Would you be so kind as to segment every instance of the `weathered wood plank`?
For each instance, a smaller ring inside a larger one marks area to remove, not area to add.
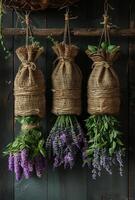
[[[15,182],[15,196],[14,200],[38,200],[36,199],[43,200],[47,200],[47,171],[41,179],[39,179],[36,177],[34,177],[28,180],[24,180],[24,179],[19,182]],[[46,24],[45,15],[43,12],[39,12],[31,16],[32,21],[33,25],[39,28],[44,26],[45,28]],[[45,76],[46,66],[46,61],[45,52],[39,59],[37,64],[43,72]],[[14,50],[15,52],[16,48],[22,45],[25,45],[25,37],[23,37],[21,41],[19,37],[16,37],[14,41]],[[14,68],[15,72],[17,72],[20,62],[15,54],[15,59]],[[41,39],[36,37],[34,38],[39,41],[41,45],[43,45],[44,47],[45,42],[44,38]],[[46,117],[43,121],[43,126],[46,131]],[[18,128],[16,126],[16,130],[15,131],[17,136],[18,132]],[[45,134],[44,131],[43,134]]]
[[[6,145],[13,140],[14,135],[13,132],[14,127],[13,122],[13,97],[12,93],[13,83],[13,67],[12,69],[13,63],[13,53],[12,49],[13,45],[13,38],[9,38],[11,39],[7,39],[5,43],[7,47],[11,52],[11,57],[7,60],[4,59],[4,55],[3,50],[0,50],[0,101],[0,128],[1,132],[0,143],[0,199],[3,200],[14,200],[14,179],[13,177],[8,171],[7,157],[3,157],[2,153]],[[4,24],[7,26],[12,26],[13,24],[13,19],[11,11],[10,14],[9,12],[4,20]]]
[[[127,169],[128,165],[127,162],[125,163],[124,176],[120,177],[118,170],[119,169],[114,169],[113,171],[113,175],[111,176],[106,173],[103,173],[101,177],[97,178],[96,182],[92,180],[90,171],[88,171],[88,199],[95,200],[116,200],[114,199],[123,200],[127,200],[128,198],[128,174]],[[127,121],[128,115],[128,93],[127,80],[128,82],[127,75],[127,71],[128,49],[128,40],[124,40],[121,38],[111,38],[112,43],[117,44],[121,46],[121,57],[114,67],[118,75],[120,80],[121,90],[121,99],[122,101],[121,106],[121,110],[119,118],[120,119],[121,129],[124,132],[125,136],[126,143],[127,143],[128,133],[128,119]],[[127,27],[128,27],[128,14],[129,10],[128,9],[129,5],[127,1],[126,0],[123,4],[122,1],[113,0],[111,3],[115,10],[111,12],[112,23],[119,26],[120,28]],[[100,15],[102,17],[103,12],[102,7],[103,9],[103,2],[105,1],[93,1],[95,0],[91,1],[91,7],[96,9],[91,9],[91,13],[92,17],[91,18],[89,17],[90,22],[88,23],[93,23],[94,25],[94,18],[95,20],[95,24],[99,24],[102,19],[100,19]],[[98,41],[94,38],[91,40],[91,44],[97,44]]]
[[[48,200],[69,200],[73,199],[78,200],[87,200],[87,176],[86,169],[82,169],[81,164],[78,162],[72,171],[69,169],[65,170],[61,167],[60,169],[52,170],[54,169],[49,169],[48,178]],[[47,99],[49,104],[48,109],[48,133],[50,132],[49,131],[53,125],[54,121],[53,119],[55,118],[51,113],[50,115],[52,103],[51,82],[51,75],[54,68],[53,67],[53,61],[54,61],[56,56],[55,56],[53,50],[52,52],[51,45],[52,45],[48,40],[47,51],[47,60],[48,72],[47,70],[48,77],[47,82],[48,86]],[[52,13],[48,12],[47,15],[47,28],[57,27],[58,28],[63,28],[64,24],[64,14],[65,10],[58,12],[56,11]],[[80,56],[81,52],[77,58],[78,65],[79,65],[84,72],[85,67],[85,62],[83,62],[81,57]],[[79,22],[80,26],[84,23],[84,19],[86,17],[85,13],[86,7],[81,8],[83,11],[82,16],[80,16]],[[81,7],[77,8],[74,8],[75,14],[73,11],[72,13],[73,17],[75,15],[79,15]],[[74,22],[74,19],[72,23],[71,21],[71,29],[77,21],[78,24],[78,20]],[[61,35],[62,36],[56,39],[60,41],[64,40],[63,39],[63,36]],[[72,38],[73,43],[77,44],[77,41]],[[83,48],[83,44],[80,45],[80,41],[82,40],[79,40],[78,45],[79,45]]]
[[[73,28],[75,29],[71,29],[71,33],[73,36],[82,37],[95,37],[100,36],[103,30],[104,29],[92,28]],[[64,32],[64,29],[60,28],[52,28],[44,29],[46,28],[40,29],[38,29],[34,28],[33,31],[34,35],[42,37],[49,36],[49,35],[54,36],[62,36]],[[113,29],[113,27],[110,31],[110,35],[113,37],[135,37],[135,29],[133,28],[134,29],[122,28],[124,29],[119,28]],[[3,34],[6,36],[14,36],[12,35],[22,36],[22,35],[24,36],[26,32],[26,30],[22,28],[4,28],[3,30]]]
[[[130,129],[129,140],[129,200],[134,200],[135,198],[135,178],[134,180],[135,174],[135,147],[134,143],[135,139],[135,129],[134,125],[135,117],[135,40],[129,40],[129,61],[128,65],[129,73],[129,110]],[[130,2],[130,27],[131,29],[135,27],[135,2],[132,0]]]

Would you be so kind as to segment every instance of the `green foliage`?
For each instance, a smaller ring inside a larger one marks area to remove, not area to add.
[[[28,43],[32,44],[38,47],[42,46],[41,45],[39,41],[38,42],[34,36],[29,36],[28,41]]]
[[[51,35],[46,38],[54,45],[55,45],[59,42],[57,41],[51,36]]]
[[[119,125],[118,121],[115,117],[107,115],[92,115],[94,116],[90,116],[86,121],[86,125],[88,132],[87,134],[89,138],[88,144],[89,142],[89,149],[87,150],[87,154],[92,157],[95,149],[104,149],[104,148],[108,149],[110,156],[114,156],[113,155],[117,150],[122,149],[124,150],[124,145],[121,140],[121,135],[123,134],[119,131],[117,129]]]
[[[58,116],[58,117],[56,121],[52,131],[54,131],[60,129],[65,129],[66,127],[70,128],[70,126],[73,130],[74,128],[74,123],[76,123],[76,117],[73,115],[62,115]]]
[[[5,154],[3,155],[9,155],[10,153],[14,154],[18,152],[20,152],[24,149],[30,150],[29,151],[30,155],[31,159],[32,159],[39,154],[41,154],[44,156],[46,155],[44,146],[45,144],[45,142],[42,136],[41,128],[39,127],[35,127],[37,128],[27,129],[23,129],[21,130],[19,135],[16,137],[15,141],[11,143],[8,145],[3,153]],[[17,117],[16,120],[22,125],[29,125],[37,124],[40,122],[40,118],[36,116],[28,116],[26,117]]]
[[[100,46],[99,47],[90,45],[88,47],[88,51],[89,49],[90,53],[97,53],[102,52],[100,51],[107,53],[111,53],[109,54],[116,52],[120,50],[120,46],[113,45],[108,43],[109,42],[102,42]]]

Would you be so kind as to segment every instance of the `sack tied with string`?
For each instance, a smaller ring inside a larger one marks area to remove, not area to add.
[[[93,62],[93,69],[88,82],[88,113],[91,114],[117,114],[119,113],[120,105],[120,90],[119,81],[117,76],[113,68],[113,63],[117,58],[119,54],[119,52],[118,51],[107,55],[104,55],[103,52],[99,53],[91,53],[88,49],[86,52],[89,57]]]
[[[53,48],[54,51],[58,57],[57,59],[58,63],[52,75],[53,90],[53,105],[52,112],[57,115],[61,115],[70,114],[79,115],[81,112],[81,96],[82,78],[82,74],[80,70],[80,69],[75,62],[75,58],[78,52],[78,48],[74,45],[64,45],[61,43],[54,45]]]
[[[35,44],[26,46],[20,47],[16,50],[17,55],[21,62],[21,65],[19,69],[15,78],[14,85],[15,108],[15,112],[16,120],[21,126],[20,134],[18,134],[14,141],[7,146],[4,154],[8,156],[8,167],[9,171],[14,172],[16,177],[17,182],[23,177],[29,179],[34,173],[39,177],[41,177],[43,173],[46,168],[46,161],[45,142],[42,133],[42,129],[40,123],[45,114],[45,84],[44,77],[42,73],[35,63],[41,54],[43,53],[44,49]]]
[[[93,62],[93,68],[88,81],[88,112],[90,115],[86,120],[86,124],[88,140],[88,144],[85,152],[84,153],[84,165],[92,166],[92,178],[95,179],[101,175],[102,170],[107,171],[111,176],[112,172],[113,166],[118,166],[121,177],[123,173],[123,167],[124,145],[121,137],[122,133],[118,129],[119,124],[118,119],[114,116],[119,113],[120,107],[120,86],[118,77],[115,72],[113,68],[113,64],[116,60],[119,55],[120,46],[113,45],[106,41],[101,43],[101,46],[98,47],[89,45],[86,51],[88,56]],[[95,164],[95,160],[100,160],[96,166]]]
[[[44,117],[45,111],[45,83],[43,75],[40,69],[36,66],[35,62],[43,52],[45,50],[41,47],[33,46],[34,45],[30,45],[27,47],[21,47],[16,50],[17,55],[21,62],[21,65],[15,79],[14,86],[15,106],[15,116],[23,116],[36,115],[40,117]]]
[[[80,124],[77,119],[76,115],[80,115],[81,111],[81,98],[82,78],[82,74],[78,66],[75,62],[75,58],[78,52],[78,47],[74,46],[76,45],[61,43],[56,43],[53,49],[57,56],[58,57],[56,61],[58,62],[54,70],[52,75],[53,95],[53,99],[52,112],[56,115],[58,115],[56,121],[53,126],[47,139],[46,146],[50,156],[51,155],[54,162],[53,163],[54,168],[58,167],[62,165],[66,168],[71,168],[74,166],[78,152],[82,157],[82,153],[85,141],[84,134]]]

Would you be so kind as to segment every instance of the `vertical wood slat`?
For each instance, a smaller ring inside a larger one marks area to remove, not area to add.
[[[127,191],[128,187],[127,182],[127,171],[123,178],[119,177],[118,171],[114,170],[113,176],[111,177],[105,174],[95,182],[90,177],[90,172],[86,168],[82,170],[80,163],[72,170],[74,171],[59,169],[53,171],[51,166],[49,166],[47,175],[46,173],[42,179],[33,178],[29,180],[23,180],[17,184],[15,181],[15,197],[14,199],[13,184],[13,176],[7,172],[7,160],[2,158],[1,157],[2,166],[0,166],[0,176],[2,180],[0,187],[0,200],[57,200],[124,200],[128,200]],[[0,141],[0,148],[5,146],[9,142],[11,141],[14,135],[13,128],[13,117],[12,115],[13,111],[12,106],[13,102],[12,97],[9,97],[9,101],[7,103],[7,98],[8,94],[13,92],[11,87],[5,84],[6,79],[14,81],[13,80],[13,66],[16,73],[20,62],[18,60],[15,55],[15,65],[10,65],[14,63],[12,56],[7,64],[1,61],[0,74],[0,87],[1,91],[0,96],[0,115],[1,120],[0,127],[2,134]],[[118,43],[122,46],[122,56],[115,69],[117,70],[120,78],[122,89],[122,110],[120,118],[123,128],[121,130],[127,134],[128,119],[127,121],[128,112],[127,103],[128,99],[127,82],[127,72],[126,68],[128,52],[128,39],[118,39],[113,42]],[[99,24],[100,19],[99,19],[102,14],[103,0],[100,2],[97,0],[85,0],[80,3],[78,8],[74,8],[72,13],[79,16],[78,20],[72,22],[73,26],[80,27],[92,25],[95,26]],[[51,92],[51,79],[52,65],[54,58],[50,43],[45,38],[39,39],[45,48],[47,45],[46,55],[43,55],[39,62],[39,64],[44,72],[47,86],[47,117],[44,121],[45,135],[49,131],[53,123],[53,116],[50,114],[51,110],[52,97]],[[33,24],[39,28],[46,27],[63,27],[63,11],[60,12],[52,10],[48,10],[50,11],[34,14],[33,19]],[[134,123],[135,117],[134,113],[131,113],[130,132],[130,143],[131,147],[130,151],[129,170],[129,200],[134,200],[135,196],[135,183],[134,179],[135,173],[134,169],[135,165],[134,154],[135,150],[134,139],[135,139],[134,132],[135,130],[133,125]],[[73,37],[73,41],[80,47],[80,52],[77,61],[82,70],[85,77],[86,78],[90,72],[90,62],[84,52],[88,44],[97,43],[97,38],[79,38]],[[112,20],[116,25],[118,21],[120,27],[124,27],[128,26],[128,12],[129,2],[121,0],[120,1],[114,0],[112,2],[115,9],[112,16]],[[132,38],[131,42],[130,53],[131,60],[130,65],[130,70],[131,96],[134,95],[135,84],[134,77],[135,73],[134,69],[135,65],[135,42]],[[83,121],[86,117],[86,90],[83,90],[83,102],[84,112],[81,120]],[[24,36],[21,41],[19,36],[14,39],[14,45],[15,47],[12,52],[14,52],[17,46],[24,44]],[[12,26],[11,17],[9,18],[7,26]],[[12,49],[12,44],[9,37],[8,47]],[[86,80],[84,80],[84,84],[86,89]],[[133,16],[133,20],[135,20],[135,16]],[[47,25],[45,20],[47,17]],[[16,128],[16,135],[18,132]],[[1,86],[1,80],[3,84]],[[135,7],[133,7],[133,12]],[[133,111],[131,106],[131,111]]]
[[[134,200],[135,198],[135,178],[134,180],[135,174],[135,147],[134,143],[135,139],[135,129],[134,125],[135,117],[135,39],[130,39],[129,42],[129,80],[129,107],[129,118],[130,122],[129,147],[129,200]],[[135,2],[132,0],[130,2],[130,27],[131,29],[135,27]]]
[[[117,167],[113,171],[113,175],[111,176],[106,173],[103,173],[101,177],[97,178],[96,182],[89,178],[88,187],[88,199],[97,200],[115,200],[113,199],[122,200],[127,200],[128,198],[128,181],[127,162],[125,163],[124,176],[120,177]],[[127,80],[128,82],[127,75],[127,71],[128,49],[128,40],[124,40],[120,38],[111,38],[111,42],[115,44],[117,44],[121,46],[121,57],[116,63],[114,66],[115,70],[118,75],[120,80],[121,90],[121,109],[119,118],[121,126],[121,130],[124,134],[127,139],[128,129],[127,117],[128,115],[128,103],[127,105],[128,99],[128,89],[127,84],[128,86]],[[111,4],[115,9],[115,10],[110,13],[111,19],[112,19],[112,23],[121,27],[128,27],[128,9],[129,5],[127,1],[124,2],[121,0],[118,1],[114,0],[110,2]],[[93,14],[93,19],[95,19],[95,23],[98,23],[98,27],[101,20],[100,17],[102,14],[103,1],[99,2],[100,1],[92,1],[91,4],[93,8],[93,4],[97,6],[97,10],[90,10]],[[98,41],[93,38],[92,44],[98,43]],[[97,14],[98,9],[99,7],[101,12]],[[90,171],[89,174],[90,176]]]
[[[16,182],[15,180],[15,199],[13,200],[47,200],[47,172],[45,172],[44,176],[40,179],[39,179],[36,177],[32,177],[32,178],[28,180],[24,179],[19,182]],[[32,24],[35,25],[37,27],[41,28],[46,26],[45,19],[45,15],[43,12],[39,12],[32,15],[31,14]],[[37,62],[37,66],[41,69],[44,74],[45,77],[47,75],[45,74],[46,68],[46,61],[45,52],[44,54],[40,56],[38,61]],[[14,42],[15,44],[14,53],[17,47],[18,48],[20,46],[25,45],[25,37],[21,40],[17,37],[16,37]],[[15,72],[17,72],[20,62],[15,54],[15,62],[14,66]],[[45,38],[39,39],[41,38],[35,38],[36,40],[40,42],[41,45],[45,46]],[[44,128],[45,130],[46,128],[46,120],[48,119],[44,119],[42,124]],[[16,136],[18,133],[18,128],[16,128]],[[44,138],[44,134],[43,132],[43,136]]]
[[[13,123],[13,97],[12,93],[13,83],[13,69],[12,67],[14,62],[13,57],[13,53],[12,49],[13,45],[13,36],[5,41],[5,44],[11,53],[11,57],[7,60],[4,59],[4,54],[1,49],[0,60],[0,122],[0,133],[1,137],[0,138],[0,199],[3,200],[8,200],[6,199],[14,200],[14,179],[11,173],[8,172],[7,159],[7,157],[3,157],[2,153],[6,145],[13,140],[14,135],[13,134],[13,128],[14,130]],[[12,12],[9,12],[4,20],[4,24],[7,26],[12,26],[13,24],[13,19]]]
[[[54,170],[50,168],[49,167],[48,178],[48,200],[69,200],[73,199],[78,200],[87,200],[87,178],[86,169],[83,170],[80,163],[76,164],[75,168],[71,170],[69,169],[64,170],[62,168]],[[48,105],[49,103],[48,114],[49,115],[48,122],[48,133],[49,135],[49,131],[53,125],[55,118],[51,113],[50,115],[52,102],[52,97],[51,88],[52,90],[51,83],[51,75],[54,68],[53,66],[53,62],[56,56],[53,51],[51,47],[52,44],[48,41],[47,44],[47,68],[48,80],[47,78],[48,91],[47,96],[48,94],[47,101]],[[57,12],[52,11],[48,11],[47,16],[47,28],[51,28],[55,26],[57,28],[63,28],[64,24],[64,14],[65,10]],[[82,12],[82,7],[77,7],[79,8],[75,9],[75,14],[72,10],[72,15],[74,16],[78,15],[79,16],[79,20],[71,21],[71,27],[73,27],[73,24],[79,23],[80,26],[84,24],[85,14],[87,7],[83,7],[83,11]],[[62,41],[63,37],[56,38],[60,41]],[[80,17],[79,14],[81,11],[82,15]],[[71,40],[74,42],[74,39]],[[78,63],[80,67],[80,63]]]

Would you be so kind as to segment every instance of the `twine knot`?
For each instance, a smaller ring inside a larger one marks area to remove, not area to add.
[[[73,63],[73,58],[69,57],[66,57],[61,56],[57,57],[58,58],[54,61],[53,65],[54,65],[59,61],[63,62],[67,61],[71,63],[72,61]]]
[[[27,68],[32,70],[33,71],[37,70],[36,69],[36,64],[34,62],[26,61],[22,63],[23,68]]]
[[[95,66],[100,66],[98,67],[102,66],[106,68],[106,69],[110,68],[111,64],[105,61],[96,61],[98,62],[94,62],[92,66],[93,69]]]

